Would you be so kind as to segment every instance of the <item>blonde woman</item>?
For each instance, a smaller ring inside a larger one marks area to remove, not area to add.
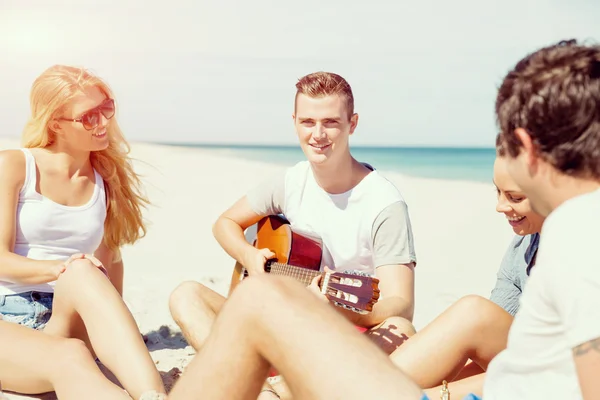
[[[61,399],[117,399],[160,398],[165,392],[160,376],[146,348],[132,316],[121,297],[123,268],[119,255],[120,246],[136,242],[146,232],[141,213],[148,200],[140,193],[140,182],[132,167],[128,154],[129,149],[115,118],[115,100],[112,92],[105,82],[84,69],[54,65],[36,78],[31,91],[31,116],[23,133],[23,149],[0,151],[0,316],[0,379],[4,390],[33,394],[55,390]],[[93,353],[114,373],[127,392],[107,380],[97,367]]]

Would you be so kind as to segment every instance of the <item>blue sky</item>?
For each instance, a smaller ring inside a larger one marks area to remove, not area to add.
[[[360,123],[352,143],[361,145],[492,146],[496,130],[493,112],[495,91],[504,74],[527,52],[567,37],[600,42],[600,2],[594,0],[412,1],[304,0],[300,2],[266,0],[196,1],[173,0],[166,2],[103,0],[53,1],[52,8],[43,0],[0,0],[0,136],[19,136],[28,114],[28,96],[31,83],[46,67],[59,63],[87,66],[107,80],[114,90],[119,104],[119,119],[126,135],[133,141],[201,142],[251,144],[292,144],[296,141],[291,120],[295,81],[303,75],[320,69],[336,72],[347,78],[353,88]]]

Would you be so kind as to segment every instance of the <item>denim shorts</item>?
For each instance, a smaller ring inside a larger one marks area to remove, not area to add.
[[[10,295],[0,295],[0,313],[4,321],[16,323],[24,326],[38,330],[42,330],[51,317],[53,300],[53,293],[48,293],[32,291]]]

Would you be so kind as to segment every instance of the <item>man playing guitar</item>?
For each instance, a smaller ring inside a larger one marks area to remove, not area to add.
[[[354,159],[349,150],[349,139],[357,127],[358,114],[354,113],[354,98],[349,84],[338,74],[318,72],[302,77],[296,85],[297,89],[293,119],[300,145],[307,159],[286,170],[283,174],[270,178],[245,195],[219,217],[213,228],[214,235],[226,252],[247,269],[250,276],[265,273],[265,263],[275,255],[270,249],[255,247],[246,240],[243,232],[267,215],[283,214],[293,227],[318,235],[323,243],[322,267],[335,271],[352,270],[376,276],[379,280],[380,297],[370,313],[360,314],[337,307],[335,308],[364,332],[389,354],[414,332],[412,321],[414,309],[414,269],[416,262],[411,225],[406,204],[397,188],[371,167]],[[171,294],[170,305],[171,313],[188,341],[196,350],[200,349],[210,332],[214,320],[226,299],[219,294],[197,282],[184,282]],[[327,300],[319,290],[317,278],[309,287],[326,302]]]

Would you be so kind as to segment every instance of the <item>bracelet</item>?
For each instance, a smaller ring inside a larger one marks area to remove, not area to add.
[[[445,380],[443,380],[442,384],[442,388],[440,391],[440,400],[450,400],[450,392],[448,386],[448,382]]]
[[[265,392],[270,392],[274,394],[278,399],[282,399],[281,398],[278,393],[274,390],[273,389],[265,388],[266,389],[262,389],[260,393]]]

